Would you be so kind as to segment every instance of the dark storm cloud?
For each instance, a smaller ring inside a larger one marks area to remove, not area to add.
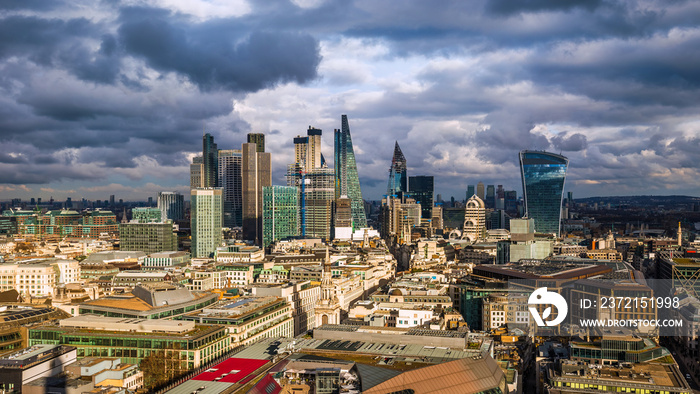
[[[577,8],[593,11],[603,3],[601,0],[521,0],[517,1],[503,0],[491,0],[486,7],[487,11],[492,14],[509,16],[511,15],[529,12],[556,11],[568,11]]]
[[[555,150],[562,151],[580,151],[586,149],[588,145],[586,136],[580,133],[575,133],[570,135],[566,132],[562,132],[551,139],[551,143]]]
[[[186,76],[204,90],[225,89],[237,92],[255,91],[282,82],[304,83],[316,78],[316,70],[320,61],[318,42],[310,35],[291,32],[255,31],[246,36],[235,36],[213,32],[201,35],[198,27],[170,19],[171,15],[158,10],[128,9],[124,11],[130,17],[121,17],[124,21],[119,29],[120,39],[128,53],[145,59],[148,65],[163,72],[176,72]]]

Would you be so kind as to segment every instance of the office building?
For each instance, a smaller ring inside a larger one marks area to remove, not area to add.
[[[185,216],[184,201],[184,196],[178,192],[158,192],[157,206],[161,213],[161,221],[170,220],[174,222],[184,220]]]
[[[241,150],[219,150],[219,156],[218,160],[219,170],[219,181],[222,188],[223,202],[223,226],[229,228],[238,227],[242,227],[242,155]]]
[[[190,189],[198,188],[202,187],[203,183],[202,179],[203,169],[203,160],[202,156],[195,156],[190,166]]]
[[[74,363],[77,359],[77,349],[71,346],[67,346],[50,344],[42,344],[33,346],[0,358],[0,392],[5,393],[20,393],[27,390],[22,386],[35,380],[60,374],[67,365]]]
[[[393,195],[397,195],[402,192],[405,193],[408,191],[407,178],[407,163],[397,141],[396,141],[390,169],[389,170],[389,178],[387,190],[387,195],[391,196]]]
[[[563,192],[568,161],[567,157],[542,151],[525,151],[519,153],[526,216],[535,220],[535,226],[536,232],[560,235],[560,225],[562,206]]]
[[[322,130],[320,129],[312,128],[310,125],[307,131],[308,142],[307,147],[306,162],[307,170],[309,170],[321,167],[321,142]]]
[[[493,185],[487,185],[486,190],[486,197],[484,201],[485,204],[487,208],[493,209],[495,206],[495,200],[496,196],[495,191],[495,186]]]
[[[467,199],[468,199],[472,196],[476,194],[475,187],[474,185],[468,185],[467,189],[466,198]]]
[[[247,136],[247,143],[252,143],[256,145],[256,151],[260,153],[266,152],[265,151],[265,135],[262,133],[248,133]]]
[[[486,233],[486,211],[484,202],[477,196],[472,196],[466,203],[465,213],[462,237],[463,239],[467,239],[473,243],[485,239]]]
[[[291,307],[294,324],[293,336],[297,336],[313,329],[315,316],[314,308],[316,303],[320,298],[321,290],[320,286],[311,284],[309,280],[300,280],[300,281],[281,283],[283,284],[267,284],[257,283],[251,286],[252,294],[258,297],[271,296],[285,298]]]
[[[111,357],[120,357],[124,363],[138,364],[146,357],[152,354],[158,354],[168,359],[168,366],[180,374],[214,360],[230,350],[231,339],[225,327],[220,325],[200,325],[190,321],[154,320],[110,317],[90,315],[83,315],[62,320],[57,324],[45,324],[29,328],[29,346],[44,344],[57,344],[77,347],[77,358],[90,356]]]
[[[214,137],[207,133],[203,136],[202,173],[202,187],[219,187],[218,172],[218,148],[216,143],[214,143]]]
[[[273,243],[285,238],[298,235],[298,191],[297,187],[283,186],[265,186],[263,189],[263,247],[266,247]]]
[[[401,198],[394,196],[386,196],[382,199],[381,214],[381,233],[384,238],[391,236],[395,238],[397,243],[402,244],[411,242],[413,228],[420,226],[421,218],[421,206],[413,199],[404,194]]]
[[[132,208],[132,222],[143,223],[149,223],[153,222],[157,223],[162,221],[161,218],[161,210],[157,208],[142,207]]]
[[[182,317],[184,321],[192,321],[202,324],[224,324],[227,328],[232,341],[231,346],[247,345],[264,338],[277,337],[294,337],[294,320],[292,316],[292,309],[289,302],[284,298],[272,296],[264,296],[262,297],[247,297],[229,301],[223,301],[205,308],[201,311],[187,314]]]
[[[334,239],[351,240],[353,232],[352,225],[352,219],[351,200],[345,196],[341,196],[336,202],[334,221]]]
[[[353,224],[353,228],[356,229],[367,227],[367,222],[357,169],[347,115],[341,115],[341,130],[335,129],[334,134],[335,199],[346,196],[351,200]]]
[[[127,251],[140,251],[148,254],[153,253],[167,251],[175,251],[178,249],[177,234],[173,230],[173,224],[170,222],[149,222],[141,223],[132,221],[128,223],[123,223],[119,225],[120,250]],[[159,210],[155,210],[160,214]]]
[[[409,178],[409,193],[411,197],[421,204],[421,217],[424,219],[431,219],[434,202],[433,196],[434,194],[434,176],[413,176]]]
[[[271,158],[270,153],[260,152],[257,151],[257,145],[253,143],[246,143],[242,145],[242,216],[243,238],[247,240],[252,240],[258,245],[262,243],[262,221],[263,199],[263,186],[271,186]]]
[[[300,216],[301,220],[300,227],[300,235],[308,237],[316,237],[325,240],[330,240],[331,236],[332,218],[332,212],[334,196],[334,170],[327,168],[317,168],[303,175],[301,182],[300,195],[301,200],[300,205]]]
[[[192,235],[191,250],[192,257],[197,258],[206,258],[211,257],[222,242],[222,188],[199,188],[191,190],[191,231]],[[254,149],[254,145],[249,145]]]
[[[483,201],[485,198],[485,187],[482,181],[477,184],[476,193],[476,195]]]

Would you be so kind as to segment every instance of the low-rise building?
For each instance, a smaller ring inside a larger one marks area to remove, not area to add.
[[[62,372],[65,366],[76,361],[77,355],[77,348],[70,346],[66,346],[55,344],[38,344],[7,355],[0,359],[0,392],[6,393],[22,392],[22,386],[28,383],[41,378],[53,376]]]
[[[183,267],[190,263],[190,253],[179,251],[163,251],[165,252],[153,253],[143,258],[141,263],[143,270],[164,270],[171,269],[175,267]]]
[[[294,320],[294,336],[302,334],[314,328],[314,308],[321,295],[321,290],[320,286],[312,284],[308,281],[299,281],[280,284],[261,284],[257,283],[251,286],[251,292],[256,296],[272,296],[285,298],[291,306],[293,311],[292,315]]]
[[[153,354],[168,358],[168,365],[177,371],[182,372],[196,368],[203,364],[215,359],[231,349],[231,340],[225,327],[220,325],[200,325],[190,321],[160,320],[109,317],[93,315],[82,315],[62,320],[57,324],[44,324],[28,328],[29,342],[30,346],[41,344],[55,344],[76,346],[78,358],[93,356],[98,357],[120,357],[125,364],[138,364],[146,357]]]
[[[65,371],[71,375],[87,380],[91,380],[96,387],[101,386],[112,386],[125,388],[131,390],[135,390],[143,386],[143,373],[135,364],[123,364],[120,358],[85,357],[65,367]]]
[[[204,324],[223,324],[227,326],[231,339],[232,346],[247,345],[263,338],[276,337],[292,337],[294,333],[294,323],[291,306],[284,298],[269,296],[265,297],[245,297],[230,301],[222,301],[199,312],[190,313],[182,316],[182,320]]]
[[[117,294],[81,303],[79,308],[80,314],[95,314],[110,317],[136,318],[147,319],[157,319],[170,318],[201,309],[216,302],[218,298],[217,294],[208,292],[190,291],[182,286],[169,283],[146,283],[135,286],[131,293]]]

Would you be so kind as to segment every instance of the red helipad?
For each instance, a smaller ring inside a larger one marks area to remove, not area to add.
[[[269,362],[269,360],[245,359],[230,358],[210,368],[209,369],[193,378],[193,380],[206,381],[215,381],[227,383],[237,383],[241,381],[245,378],[252,372]]]

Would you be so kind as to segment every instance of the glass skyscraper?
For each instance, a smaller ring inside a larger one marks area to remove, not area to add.
[[[335,129],[334,134],[335,198],[336,200],[342,196],[347,196],[351,201],[351,207],[353,224],[353,228],[356,229],[367,227],[367,220],[365,214],[364,207],[352,142],[347,117],[347,115],[341,115],[341,130]]]
[[[521,151],[519,155],[524,196],[525,211],[528,218],[534,219],[535,230],[539,233],[550,233],[559,236],[563,191],[568,161],[567,157],[542,151],[526,151]]]
[[[281,186],[263,186],[263,246],[267,247],[272,243],[288,237],[298,235],[298,192],[297,187]]]
[[[396,141],[391,165],[389,172],[390,172],[387,190],[387,195],[391,196],[393,195],[397,195],[401,192],[405,193],[408,191],[407,186],[407,162],[397,142]]]
[[[432,219],[432,212],[434,201],[433,197],[434,193],[434,176],[413,176],[409,178],[409,195],[421,204],[421,217],[424,219]]]

